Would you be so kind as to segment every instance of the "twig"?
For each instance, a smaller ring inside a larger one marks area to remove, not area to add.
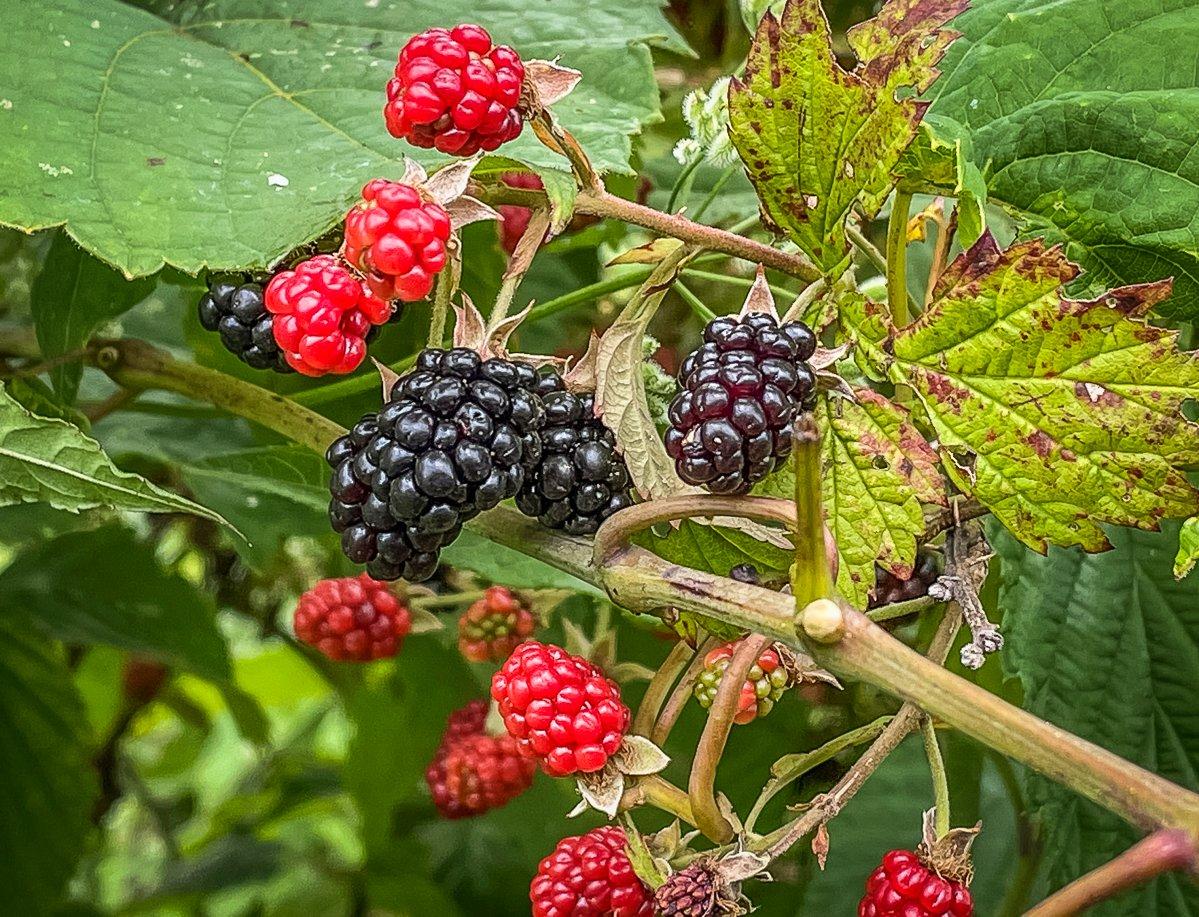
[[[470,590],[472,591],[457,592],[442,594],[410,597],[408,603],[411,607],[421,609],[444,608],[471,603],[485,596],[485,590]]]
[[[126,388],[120,388],[107,398],[87,408],[84,413],[90,423],[95,424],[112,413],[132,403],[140,393]]]
[[[906,283],[906,259],[908,214],[912,198],[911,193],[895,190],[888,227],[886,250],[886,267],[888,302],[894,324],[899,329],[910,323],[911,315],[908,304],[909,296]]]
[[[721,812],[715,796],[715,777],[738,707],[741,691],[750,670],[762,652],[771,642],[770,638],[755,634],[747,637],[734,652],[722,676],[694,757],[688,783],[688,795],[697,826],[708,838],[722,843],[732,839],[734,829]]]
[[[674,688],[666,702],[653,728],[652,739],[659,746],[664,745],[680,715],[691,698],[694,685],[704,668],[704,660],[707,653],[721,642],[716,637],[708,637],[697,649],[695,655]]]
[[[4,374],[3,378],[12,379],[34,377],[66,364],[81,360],[86,354],[86,348],[77,348],[69,352],[28,365]]]
[[[1068,885],[1026,912],[1025,917],[1065,917],[1077,914],[1124,891],[1131,889],[1165,872],[1178,870],[1195,874],[1199,865],[1195,842],[1184,830],[1159,830],[1141,841],[1116,858]]]
[[[575,212],[615,219],[649,229],[657,233],[769,267],[811,283],[821,277],[821,271],[803,255],[783,251],[731,231],[698,223],[678,214],[665,214],[644,205],[620,198],[602,189],[580,190],[575,203]],[[471,193],[491,204],[515,204],[532,208],[547,206],[545,193],[499,185],[480,187],[472,185]]]
[[[683,641],[679,639],[661,664],[650,681],[643,696],[632,725],[632,732],[638,735],[651,736],[660,711],[678,676],[694,658],[696,652]]]

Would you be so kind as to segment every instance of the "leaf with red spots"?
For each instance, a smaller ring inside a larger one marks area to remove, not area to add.
[[[936,453],[911,422],[909,411],[870,389],[855,391],[856,402],[838,398],[825,399],[817,420],[821,429],[823,458],[822,495],[826,521],[837,542],[839,556],[838,589],[848,599],[863,608],[875,581],[874,568],[876,563],[903,579],[911,576],[917,550],[916,537],[924,531],[923,504],[945,505],[945,488]],[[771,477],[756,492],[792,498],[794,478],[789,470]]]
[[[764,215],[829,273],[836,273],[849,258],[844,223],[855,202],[871,216],[878,211],[894,183],[893,173],[905,148],[911,143],[927,105],[913,96],[929,87],[938,74],[936,64],[958,33],[940,27],[967,6],[966,0],[890,0],[876,17],[851,29],[847,38],[860,63],[850,72],[841,67],[833,54],[829,26],[818,0],[788,0],[780,19],[768,12],[759,25],[744,72],[730,87],[729,106],[732,137],[760,199]]]
[[[1181,469],[1199,464],[1199,428],[1179,413],[1184,401],[1199,397],[1199,357],[1177,349],[1175,332],[1147,324],[1142,316],[1170,294],[1170,281],[1117,288],[1087,302],[1065,298],[1060,289],[1079,273],[1060,249],[1033,239],[1001,252],[988,233],[953,262],[936,284],[933,301],[919,320],[901,330],[880,331],[877,308],[870,305],[859,316],[858,356],[870,369],[913,388],[935,434],[945,469],[958,486],[981,501],[1024,543],[1044,553],[1049,543],[1098,551],[1109,547],[1101,522],[1156,529],[1161,518],[1189,516],[1199,511],[1199,496]]]

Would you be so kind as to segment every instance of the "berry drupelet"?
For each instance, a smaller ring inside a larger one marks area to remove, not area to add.
[[[561,378],[554,373],[541,374],[535,389],[545,407],[545,425],[541,432],[542,456],[526,477],[516,501],[521,513],[538,518],[543,525],[577,535],[594,533],[602,522],[612,514],[632,504],[630,477],[624,460],[617,451],[615,435],[595,415],[592,393],[576,394],[565,390]]]
[[[536,627],[536,620],[530,611],[518,597],[505,587],[493,586],[485,590],[484,596],[472,604],[460,618],[458,626],[458,644],[460,652],[467,660],[477,662],[503,662],[519,644],[531,638]]]
[[[401,49],[393,78],[388,83],[384,114],[388,132],[417,146],[459,156],[470,156],[481,150],[490,152],[521,134],[524,118],[520,105],[525,69],[518,54],[511,47],[494,45],[488,31],[476,25],[462,24],[451,29],[433,28],[412,37]]]
[[[262,284],[247,276],[237,277],[212,275],[207,280],[208,292],[201,297],[198,306],[200,324],[207,330],[217,332],[224,347],[251,368],[286,373],[293,371],[275,338],[273,330],[274,317],[266,308]]]
[[[368,287],[377,297],[411,302],[425,298],[430,293],[436,276],[447,263],[447,246],[451,233],[451,219],[445,208],[435,201],[427,199],[415,186],[376,178],[363,187],[361,200],[348,213],[345,220],[345,239],[343,253],[346,260],[364,273]]]
[[[626,835],[620,827],[602,826],[582,835],[561,839],[551,854],[541,861],[530,888],[533,917],[654,917],[653,893],[637,876],[628,857]]]
[[[751,313],[742,317],[722,316],[714,319],[704,328],[704,344],[684,360],[678,376],[682,390],[670,404],[665,445],[682,480],[720,494],[741,494],[768,475],[791,450],[791,420],[814,391],[815,377],[807,362],[817,347],[814,333],[800,321],[781,325],[766,313]]]
[[[435,572],[439,550],[454,540],[463,523],[520,491],[526,471],[540,460],[541,442],[538,432],[545,414],[539,397],[530,390],[537,378],[533,367],[497,358],[484,360],[467,348],[427,349],[418,355],[415,369],[395,383],[388,403],[376,413],[365,415],[350,432],[333,443],[325,456],[332,467],[330,518],[335,530],[342,534],[342,548],[352,561],[365,564],[375,578],[421,580]]]

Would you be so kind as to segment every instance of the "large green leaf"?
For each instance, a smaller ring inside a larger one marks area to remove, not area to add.
[[[861,63],[852,71],[845,71],[834,56],[829,25],[818,0],[788,0],[780,19],[767,11],[759,26],[743,74],[730,88],[729,105],[732,138],[761,199],[763,213],[829,273],[836,273],[849,256],[844,222],[855,203],[871,216],[879,209],[894,183],[893,173],[905,148],[911,143],[926,105],[913,99],[909,90],[925,90],[937,74],[936,65],[956,33],[938,28],[966,5],[964,0],[891,0],[876,17],[851,29],[847,38]]]
[[[1048,542],[1096,551],[1108,546],[1100,522],[1155,528],[1163,517],[1190,516],[1199,504],[1199,495],[1180,469],[1199,464],[1199,429],[1180,414],[1182,403],[1199,395],[1199,358],[1177,349],[1175,333],[1145,323],[1143,314],[1170,293],[1168,282],[1115,289],[1090,301],[1068,300],[1059,289],[1078,274],[1059,248],[1047,248],[1037,239],[1000,252],[988,233],[945,270],[934,291],[934,299],[918,321],[881,339],[883,311],[870,305],[859,317],[859,352],[869,366],[914,389],[937,436],[945,469],[962,490],[980,499],[1019,539],[1042,552]]]
[[[980,2],[952,22],[964,35],[946,54],[943,77],[932,87],[933,113],[952,117],[971,129],[975,162],[985,168],[991,197],[1022,213],[1030,222],[1028,231],[1065,243],[1068,255],[1088,270],[1082,281],[1090,291],[1174,276],[1176,293],[1161,311],[1178,318],[1199,316],[1199,47],[1199,6],[1190,0],[991,0]]]
[[[44,358],[54,358],[74,351],[86,342],[93,332],[106,321],[118,317],[145,297],[155,285],[148,278],[129,283],[120,274],[84,252],[63,233],[59,232],[52,243],[42,268],[31,289],[31,308],[38,340]],[[55,389],[68,404],[74,401],[82,372],[82,364],[77,360],[53,368],[51,376]]]
[[[583,71],[583,82],[554,110],[603,170],[629,171],[630,137],[659,116],[648,42],[687,50],[654,3],[624,0],[596,5],[583,0],[560,0],[531,12],[502,0],[410,0],[398,12],[394,4],[219,0],[205,4],[151,3],[161,16],[111,0],[68,0],[54,4],[17,4],[8,12],[0,40],[0,220],[29,229],[62,223],[86,249],[132,276],[153,272],[165,261],[186,269],[262,265],[335,223],[366,179],[400,175],[402,155],[438,160],[387,135],[380,110],[397,51],[411,34],[427,27],[476,20],[527,58],[562,56],[564,63]],[[526,134],[503,152],[537,166],[564,168],[566,164]]]
[[[282,538],[292,535],[325,536],[330,532],[327,513],[329,502],[328,484],[329,470],[322,458],[306,448],[295,446],[271,446],[210,457],[182,466],[181,471],[188,486],[205,504],[220,512],[247,537],[247,542],[235,546],[250,563],[262,566],[273,557]]]
[[[1115,550],[1095,557],[1076,550],[1051,549],[1047,557],[1035,555],[995,528],[993,540],[1001,558],[1003,625],[1007,640],[1005,663],[1022,681],[1027,709],[1051,722],[1191,789],[1199,789],[1199,721],[1195,717],[1194,687],[1199,681],[1199,580],[1174,581],[1170,571],[1177,526],[1171,523],[1162,534],[1115,528],[1108,531]],[[1112,814],[1035,774],[1028,774],[1028,802],[1042,815],[1045,880],[1054,889],[1112,858],[1137,841],[1141,833]],[[1136,917],[1199,914],[1199,888],[1169,875],[1093,911],[1097,915]]]
[[[150,548],[136,539],[128,529],[114,525],[90,532],[70,533],[23,551],[0,576],[0,604],[22,609],[55,637],[69,643],[106,644],[156,657],[169,664],[180,665],[210,679],[221,680],[231,675],[227,650],[215,622],[212,601],[189,582],[162,569]]]
[[[0,616],[0,767],[0,778],[4,786],[4,802],[0,807],[0,846],[6,853],[0,860],[0,913],[51,914],[83,848],[90,823],[90,809],[97,785],[90,765],[88,728],[84,707],[67,668],[56,647],[8,606],[6,614]]]
[[[34,502],[47,503],[55,508],[74,512],[99,507],[148,512],[183,512],[202,516],[227,525],[221,516],[191,501],[162,489],[139,476],[119,471],[95,441],[86,436],[77,428],[63,421],[35,416],[27,411],[0,386],[0,506]]]

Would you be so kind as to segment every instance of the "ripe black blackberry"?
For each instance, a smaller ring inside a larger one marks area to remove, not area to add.
[[[926,594],[929,588],[941,574],[941,563],[939,555],[936,551],[922,548],[917,555],[912,576],[906,580],[900,579],[890,572],[876,565],[875,571],[876,583],[870,594],[868,607],[873,608],[917,598]]]
[[[615,436],[594,414],[594,395],[568,392],[558,373],[548,372],[539,376],[535,389],[545,408],[545,426],[541,431],[542,457],[530,470],[516,499],[517,506],[524,514],[538,518],[543,525],[577,535],[594,533],[604,520],[619,510],[632,505],[629,474],[625,462],[617,451]]]
[[[207,280],[208,292],[201,297],[198,306],[199,321],[206,330],[218,332],[223,346],[248,365],[256,369],[269,369],[281,373],[295,372],[287,363],[273,335],[273,316],[266,310],[264,302],[264,285],[251,276],[212,275]]]
[[[427,349],[418,356],[415,369],[395,383],[388,402],[378,413],[365,415],[348,434],[334,442],[325,456],[332,467],[330,517],[334,529],[342,534],[342,549],[353,562],[367,564],[367,571],[376,579],[426,580],[435,571],[440,549],[454,540],[463,523],[520,491],[526,471],[541,459],[540,428],[545,420],[541,399],[532,391],[537,373],[531,366],[500,359],[482,360],[474,351]]]
[[[772,315],[755,312],[740,316],[720,316],[709,322],[704,331],[704,344],[684,360],[678,376],[682,389],[670,404],[665,445],[682,480],[721,494],[741,494],[768,475],[791,451],[791,421],[797,409],[805,409],[814,391],[815,377],[806,361],[815,352],[816,337],[803,322],[790,322],[780,326]]]

